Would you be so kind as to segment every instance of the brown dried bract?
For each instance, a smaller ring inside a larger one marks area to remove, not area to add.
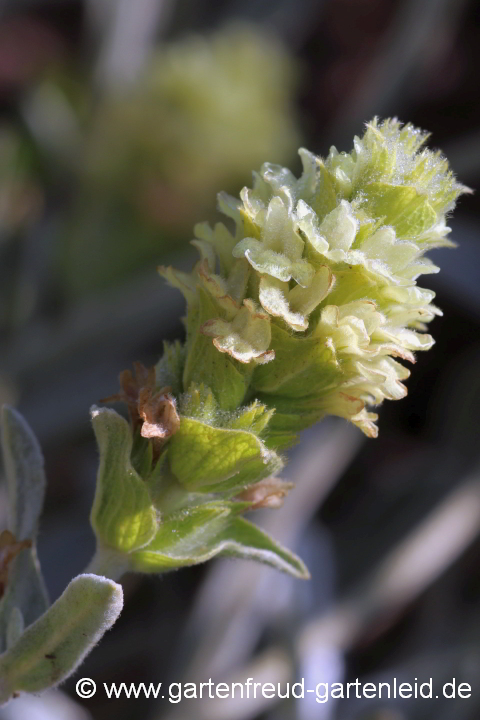
[[[8,571],[9,565],[16,556],[24,549],[32,546],[32,540],[25,540],[17,542],[15,537],[9,530],[4,530],[0,535],[0,597],[4,596],[8,580]]]
[[[129,370],[122,371],[119,376],[121,392],[104,399],[103,402],[124,401],[127,405],[134,430],[141,425],[141,436],[163,442],[173,435],[179,429],[180,419],[176,407],[176,401],[168,387],[159,390],[155,389],[156,376],[154,367],[147,368],[140,362],[134,362],[134,373]]]
[[[153,392],[148,386],[140,392],[138,403],[138,410],[141,417],[144,421],[141,430],[141,435],[146,438],[156,438],[162,440],[166,440],[179,430],[180,422],[180,418],[177,411],[175,398],[170,393],[168,388],[164,388],[157,392]]]
[[[268,508],[278,508],[282,506],[284,499],[288,494],[290,490],[294,487],[293,483],[285,481],[275,477],[271,477],[261,481],[245,490],[235,498],[238,500],[252,503],[251,509]]]
[[[102,399],[101,402],[125,402],[128,408],[131,421],[134,429],[141,423],[138,407],[139,396],[141,391],[147,388],[153,391],[155,387],[155,367],[147,368],[140,362],[133,363],[134,370],[133,374],[130,370],[123,370],[119,375],[120,392]]]

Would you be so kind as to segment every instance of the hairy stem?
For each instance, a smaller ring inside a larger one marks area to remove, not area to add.
[[[86,568],[84,572],[106,577],[117,582],[129,569],[129,563],[127,558],[119,553],[105,548],[97,548],[97,550]]]

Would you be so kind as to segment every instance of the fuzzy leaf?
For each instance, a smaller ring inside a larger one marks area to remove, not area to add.
[[[36,554],[35,548],[23,550],[13,561],[9,568],[7,588],[0,602],[0,650],[6,646],[7,629],[12,611],[16,607],[21,610],[26,628],[46,611],[49,605],[48,596]]]
[[[43,456],[38,441],[21,414],[12,408],[4,405],[2,413],[2,448],[7,481],[8,495],[8,528],[15,536],[17,540],[31,539],[35,536],[39,518],[42,510],[46,483]]]
[[[34,539],[42,508],[46,482],[43,457],[38,441],[21,414],[12,408],[4,406],[2,412],[2,447],[8,494],[8,527],[18,540]],[[13,610],[17,608],[22,614],[26,627],[34,622],[49,606],[48,598],[34,546],[31,548],[22,550],[9,566],[7,587],[0,601],[0,649],[7,644],[7,630]]]
[[[170,467],[181,484],[189,490],[199,489],[216,491],[246,486],[279,471],[283,464],[281,460],[273,451],[269,451],[258,437],[248,431],[213,427],[194,419],[182,417],[179,430],[170,442],[169,451]]]
[[[257,560],[300,579],[308,579],[310,575],[303,561],[290,551],[282,546],[254,524],[241,517],[234,517],[221,537],[221,554],[247,559]]]
[[[59,684],[71,674],[108,629],[113,625],[120,613],[123,605],[123,594],[121,586],[107,578],[86,574],[77,577],[70,583],[60,598],[32,625],[26,630],[12,647],[0,657],[0,703],[8,701],[14,693],[22,691],[33,693],[42,691]]]
[[[225,526],[231,513],[230,507],[226,504],[209,504],[196,507],[176,512],[165,518],[160,527],[155,538],[149,546],[137,552],[132,555],[132,570],[152,573],[161,572],[178,567],[201,563],[214,555],[215,539]]]
[[[211,244],[219,258],[221,272],[225,275],[229,272],[234,262],[232,251],[236,243],[235,239],[228,230],[222,223],[217,223],[213,230],[207,222],[195,224],[194,231],[196,237]],[[219,204],[228,209],[227,203],[219,196]],[[212,267],[215,267],[213,262]]]
[[[95,498],[91,514],[91,524],[100,543],[116,550],[127,553],[146,545],[154,537],[157,527],[156,512],[150,497],[146,484],[134,469],[130,459],[132,447],[132,434],[128,423],[113,410],[93,407],[91,411],[93,426],[100,452],[100,464],[97,476],[97,484]]]
[[[303,562],[295,555],[277,543],[265,533],[247,520],[236,516],[237,511],[235,505],[243,505],[239,503],[209,504],[172,514],[161,527],[155,539],[148,548],[143,549],[132,556],[134,570],[145,572],[163,572],[178,567],[202,563],[218,555],[224,555],[260,561],[298,578],[306,579],[310,576]]]

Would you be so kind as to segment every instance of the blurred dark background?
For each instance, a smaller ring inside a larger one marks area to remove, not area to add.
[[[165,339],[183,336],[181,295],[165,287],[154,269],[161,262],[188,267],[193,257],[189,243],[194,222],[215,218],[215,193],[222,189],[237,193],[263,161],[279,162],[300,170],[296,150],[301,144],[324,156],[332,143],[346,151],[369,118],[395,116],[431,131],[431,145],[442,148],[461,182],[475,189],[480,183],[480,4],[472,0],[20,0],[2,0],[0,14],[0,400],[16,404],[37,433],[45,452],[49,489],[39,542],[40,559],[53,600],[87,563],[95,545],[87,520],[94,490],[97,457],[88,415],[88,406],[117,390],[117,374],[136,360],[155,363]],[[478,430],[480,398],[480,194],[463,197],[451,223],[458,248],[434,253],[442,273],[421,280],[435,291],[444,315],[431,326],[437,345],[419,358],[408,383],[409,397],[380,409],[380,439],[365,441],[358,431],[332,419],[307,432],[292,453],[286,475],[298,484],[283,508],[260,519],[282,542],[293,544],[311,569],[312,581],[303,584],[239,561],[222,561],[157,578],[125,577],[126,607],[119,621],[83,666],[80,675],[101,682],[164,682],[259,677],[276,682],[305,677],[307,682],[425,680],[469,682],[474,690],[469,700],[348,701],[318,705],[312,698],[297,702],[279,701],[169,704],[167,700],[107,700],[102,692],[80,705],[75,697],[75,676],[61,692],[14,702],[0,711],[1,720],[115,719],[222,720],[477,720],[480,715],[480,480]],[[5,505],[0,494],[0,526]]]

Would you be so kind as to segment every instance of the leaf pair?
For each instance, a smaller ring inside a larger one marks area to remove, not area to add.
[[[274,540],[239,515],[249,507],[249,503],[232,501],[228,498],[280,469],[283,461],[272,451],[268,450],[255,433],[240,428],[248,425],[260,428],[259,407],[255,406],[231,422],[235,427],[217,427],[193,418],[181,417],[180,428],[170,441],[166,463],[162,466],[163,476],[147,476],[144,480],[133,467],[131,459],[133,441],[129,424],[113,410],[93,408],[92,420],[100,452],[100,464],[97,480],[97,490],[90,520],[97,536],[99,557],[103,555],[131,570],[154,573],[203,562],[219,554],[252,558],[274,566],[297,577],[308,577],[308,571],[297,557],[277,544]]]
[[[34,542],[46,485],[43,456],[35,436],[21,415],[11,408],[4,406],[2,416],[2,445],[8,496],[8,531],[3,535],[21,541],[10,544],[20,550],[5,570],[6,588],[0,603],[0,642],[5,651],[0,656],[0,705],[20,691],[38,692],[57,685],[69,676],[117,618],[123,606],[123,594],[121,586],[108,579],[91,575],[81,575],[73,580],[59,599],[49,609],[46,592],[35,550]]]

